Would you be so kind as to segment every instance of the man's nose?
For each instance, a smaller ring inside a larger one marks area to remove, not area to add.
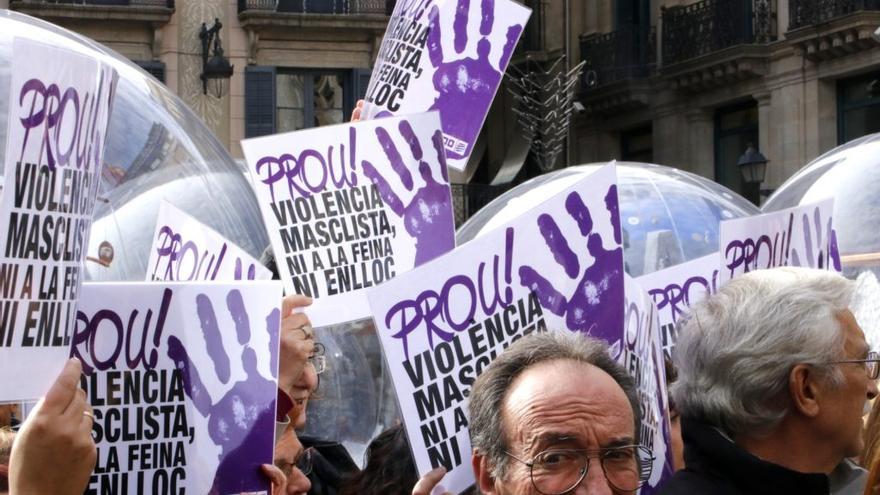
[[[873,399],[878,396],[878,392],[877,381],[869,378],[868,383],[867,396],[869,400]]]
[[[577,495],[613,495],[614,493],[605,476],[597,462],[592,461],[585,477],[581,482],[573,493]]]
[[[288,480],[287,489],[288,494],[294,494],[307,493],[311,488],[311,483],[307,476],[302,473],[299,469],[295,468],[294,467]]]

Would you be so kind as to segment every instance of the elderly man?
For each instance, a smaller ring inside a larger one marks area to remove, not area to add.
[[[634,380],[610,357],[605,343],[586,337],[562,334],[533,334],[517,341],[493,362],[474,383],[470,400],[470,430],[474,452],[472,462],[480,491],[485,494],[583,494],[634,493],[650,475],[650,451],[637,445],[640,416]]]
[[[853,284],[835,273],[803,268],[779,268],[748,273],[731,281],[716,294],[695,307],[681,330],[675,353],[679,374],[671,392],[682,417],[686,469],[677,473],[661,492],[665,494],[820,494],[837,493],[830,476],[846,469],[846,458],[858,455],[862,447],[861,419],[865,401],[877,395],[878,356],[870,351],[865,338],[848,307]]]

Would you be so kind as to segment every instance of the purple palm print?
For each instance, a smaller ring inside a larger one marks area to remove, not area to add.
[[[445,133],[468,143],[467,148],[462,150],[447,150],[449,157],[459,159],[467,157],[483,123],[483,113],[475,110],[485,107],[490,103],[522,30],[522,26],[514,25],[507,28],[507,37],[498,67],[494,67],[488,60],[491,49],[489,35],[493,32],[495,0],[481,0],[480,39],[477,43],[477,59],[462,56],[469,42],[467,29],[470,0],[458,0],[453,25],[453,42],[456,53],[452,60],[446,60],[441,43],[441,31],[438,6],[433,6],[430,15],[430,29],[427,44],[430,61],[436,69],[433,78],[433,86],[439,93],[430,109],[439,110]]]
[[[537,220],[539,230],[555,260],[563,268],[570,279],[580,278],[573,294],[568,298],[557,290],[552,283],[530,266],[524,265],[519,268],[520,283],[536,294],[542,306],[559,317],[564,317],[568,330],[600,336],[596,332],[613,331],[617,328],[607,328],[609,324],[621,324],[623,320],[624,290],[622,271],[622,251],[620,247],[609,250],[603,249],[601,236],[593,230],[593,221],[589,210],[577,192],[571,192],[565,202],[566,210],[578,225],[580,233],[586,240],[586,250],[595,262],[581,272],[578,256],[563,236],[555,220],[548,214],[541,214]],[[617,210],[616,186],[612,184],[605,198],[606,207],[613,217]],[[620,239],[619,219],[612,219],[615,240]]]
[[[257,453],[270,448],[274,440],[276,383],[261,376],[257,369],[257,353],[248,345],[251,336],[250,321],[240,292],[232,289],[227,296],[227,307],[234,323],[238,343],[245,346],[240,357],[247,379],[235,383],[223,397],[214,402],[201,381],[198,371],[191,361],[183,343],[173,335],[168,338],[168,355],[181,373],[185,392],[201,415],[208,418],[209,434],[214,444],[221,447],[219,463],[210,493],[220,494],[267,490],[268,482],[260,471],[260,464],[271,459],[260,459]],[[218,379],[225,384],[230,381],[230,361],[222,343],[221,332],[211,300],[202,293],[195,300],[207,351],[215,367]],[[269,349],[278,349],[277,331],[280,311],[276,309],[265,318],[271,336]],[[277,353],[273,352],[272,369],[276,369]]]
[[[794,266],[808,266],[812,268],[841,270],[841,265],[836,232],[832,227],[832,217],[828,218],[826,224],[823,229],[820,207],[815,207],[813,214],[813,226],[811,227],[809,216],[806,212],[802,216],[805,250],[803,261],[797,249],[793,249],[791,255]],[[812,238],[815,232],[815,239]]]
[[[384,202],[397,216],[402,218],[407,231],[415,240],[416,249],[415,266],[418,266],[454,248],[453,222],[446,162],[443,147],[442,134],[439,130],[434,133],[432,139],[444,183],[437,182],[433,177],[430,165],[423,160],[424,154],[418,138],[407,120],[400,120],[399,131],[409,145],[412,156],[419,161],[419,172],[425,184],[416,191],[408,205],[404,205],[387,180],[375,168],[369,161],[363,160],[362,167],[366,176],[377,188]],[[375,131],[378,139],[393,169],[408,192],[415,188],[413,177],[387,130],[379,125]]]

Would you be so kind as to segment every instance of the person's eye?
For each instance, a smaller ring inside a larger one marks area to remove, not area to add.
[[[536,463],[545,466],[557,466],[569,463],[576,457],[572,452],[564,451],[547,451],[540,454],[536,459]]]

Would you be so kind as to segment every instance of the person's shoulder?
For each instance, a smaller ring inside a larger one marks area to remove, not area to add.
[[[672,478],[665,483],[659,491],[659,495],[738,495],[739,493],[731,484],[724,479],[684,469],[675,473]]]

